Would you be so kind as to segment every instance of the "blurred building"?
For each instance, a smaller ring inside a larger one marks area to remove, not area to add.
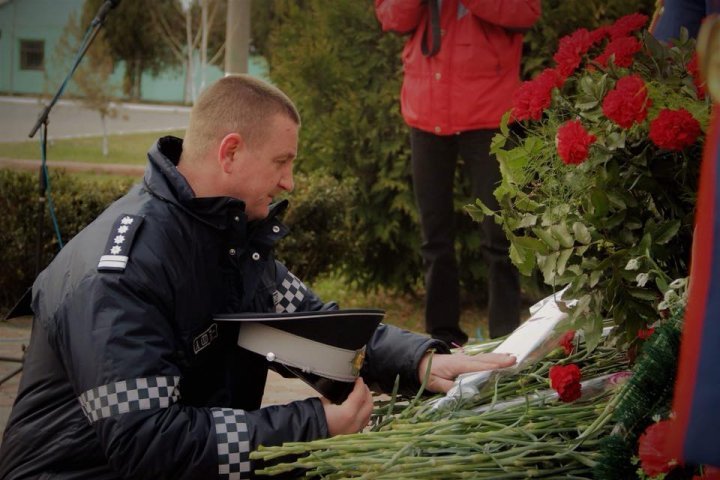
[[[71,13],[75,12],[78,19],[85,0],[0,0],[0,94],[13,95],[53,95],[68,72],[53,71],[51,59],[61,35]],[[142,79],[142,100],[153,102],[181,103],[185,97],[185,74],[184,67],[178,67],[162,72],[156,76],[144,72]],[[250,74],[267,78],[267,66],[263,58],[250,56],[248,68]],[[210,65],[206,68],[205,77],[207,84],[223,76],[225,72],[219,67]],[[116,65],[112,78],[114,83],[121,85],[125,65],[121,62]],[[196,86],[201,82],[199,68],[195,68]],[[112,11],[106,20],[112,22]],[[71,84],[69,93],[74,94]]]

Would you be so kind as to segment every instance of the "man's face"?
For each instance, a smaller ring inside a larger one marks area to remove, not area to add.
[[[269,205],[277,195],[285,191],[290,191],[294,188],[292,169],[298,146],[298,125],[286,115],[277,114],[268,121],[268,130],[264,133],[264,137],[256,141],[254,145],[246,145],[234,153],[236,164],[231,175],[230,196],[243,200],[246,205],[246,213],[249,220],[257,220],[267,217],[269,210]]]

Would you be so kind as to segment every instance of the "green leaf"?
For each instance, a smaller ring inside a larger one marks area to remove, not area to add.
[[[614,228],[623,223],[627,215],[627,210],[621,210],[616,213],[610,217],[605,220],[604,225],[605,228],[610,229]]]
[[[595,287],[598,283],[601,277],[603,272],[600,270],[595,270],[590,273],[590,278],[589,285],[591,288]]]
[[[554,237],[557,238],[560,244],[564,248],[571,248],[574,244],[574,240],[572,236],[569,232],[565,223],[560,223],[550,227],[550,230]]]
[[[563,275],[565,271],[567,262],[571,256],[573,252],[573,248],[569,248],[560,250],[559,255],[557,262],[557,275]]]
[[[522,248],[543,255],[547,255],[548,251],[547,245],[543,242],[533,237],[527,236],[516,236],[511,239],[513,244],[517,244],[519,248]]]
[[[595,216],[599,217],[603,217],[608,213],[609,209],[609,201],[607,196],[602,190],[595,188],[590,193],[590,197],[591,203],[594,209]]]
[[[624,132],[611,132],[606,138],[605,145],[609,150],[613,151],[619,149],[625,148],[625,141],[626,137]]]
[[[649,251],[650,247],[652,243],[652,236],[648,233],[646,233],[641,239],[637,247],[636,251],[640,252],[642,254],[647,254]]]
[[[609,191],[607,194],[608,200],[609,198],[610,203],[619,208],[623,209],[627,208],[627,203],[626,205],[625,201],[621,195],[615,192]]]
[[[583,101],[576,103],[575,106],[578,110],[582,110],[585,111],[590,110],[598,106],[599,102],[596,100],[585,100],[585,97],[583,97]]]
[[[509,132],[510,132],[508,127],[509,121],[512,112],[513,111],[509,110],[501,117],[500,130],[502,135],[507,138],[509,136]]]
[[[474,220],[479,222],[483,220],[485,216],[494,216],[495,212],[485,205],[480,199],[476,199],[475,205],[471,204],[465,206],[466,210]]]
[[[521,217],[520,221],[517,226],[517,228],[525,228],[533,226],[537,223],[538,215],[526,214]]]
[[[589,249],[590,245],[581,245],[577,247],[575,247],[576,251],[576,254],[579,256],[583,256],[588,249]]]
[[[549,285],[553,285],[553,281],[555,277],[556,273],[556,269],[557,261],[559,256],[559,252],[553,252],[546,256],[542,255],[538,255],[538,264],[543,274],[545,283]]]
[[[518,210],[522,211],[531,212],[535,212],[540,209],[543,205],[530,199],[526,194],[522,192],[518,192],[515,202],[515,206]]]
[[[545,229],[537,227],[532,229],[533,233],[541,240],[545,243],[550,251],[555,251],[559,249],[560,245],[559,241],[554,238],[549,229]]]
[[[658,295],[653,291],[643,288],[629,288],[628,291],[632,297],[647,301],[654,301],[658,300]]]
[[[655,243],[662,245],[667,243],[675,237],[679,230],[681,225],[681,220],[673,220],[659,224],[653,233],[653,236],[655,240]]]
[[[522,275],[529,276],[535,267],[535,253],[531,250],[522,248],[515,243],[511,243],[509,250],[509,255],[511,260],[518,269],[518,270]]]
[[[583,271],[580,265],[574,264],[566,267],[566,271],[573,273],[576,276],[581,276]],[[587,274],[582,276],[587,277]]]
[[[597,312],[589,312],[587,317],[583,323],[583,329],[587,348],[589,352],[592,352],[599,344],[602,338],[603,323],[603,319]]]
[[[594,82],[595,82],[593,78],[589,76],[585,76],[580,79],[579,85],[582,93],[588,97],[595,97]]]
[[[579,243],[586,245],[592,242],[592,238],[588,229],[583,223],[579,222],[574,222],[572,227],[575,238]]]

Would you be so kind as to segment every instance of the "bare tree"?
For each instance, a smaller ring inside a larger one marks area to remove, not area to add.
[[[102,147],[102,156],[107,156],[109,152],[108,138],[106,122],[108,117],[112,118],[117,115],[117,111],[112,105],[112,101],[120,91],[120,86],[112,82],[110,78],[114,70],[114,64],[108,43],[102,31],[92,43],[80,65],[73,75],[72,80],[83,103],[89,108],[98,112],[103,130]],[[71,67],[83,38],[84,33],[76,15],[71,14],[54,51],[52,61],[54,67],[52,71],[64,76]]]
[[[194,102],[196,95],[205,87],[205,72],[207,64],[214,64],[220,57],[219,53],[224,47],[224,41],[220,34],[224,29],[221,21],[223,17],[224,2],[220,0],[180,0],[174,2],[174,9],[169,13],[153,2],[148,5],[154,27],[158,37],[166,44],[178,62],[183,63],[185,70],[185,90],[184,99],[186,103]],[[199,89],[195,84],[196,56],[199,52],[200,63],[197,67],[200,72],[200,82]],[[208,51],[211,49],[216,51],[208,62]]]

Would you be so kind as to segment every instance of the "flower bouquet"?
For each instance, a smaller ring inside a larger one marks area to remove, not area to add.
[[[511,241],[510,257],[524,275],[538,268],[545,282],[554,288],[569,287],[564,297],[578,300],[568,315],[573,328],[582,329],[590,349],[600,341],[604,319],[610,319],[628,342],[658,319],[657,307],[672,278],[686,277],[691,246],[693,215],[704,128],[709,118],[710,106],[698,77],[694,41],[685,34],[669,45],[661,44],[643,29],[648,18],[637,13],[592,31],[581,29],[561,39],[555,58],[556,68],[547,69],[521,87],[491,147],[499,162],[503,180],[495,192],[501,208],[495,213],[480,202],[467,207],[473,218],[493,215]]]

